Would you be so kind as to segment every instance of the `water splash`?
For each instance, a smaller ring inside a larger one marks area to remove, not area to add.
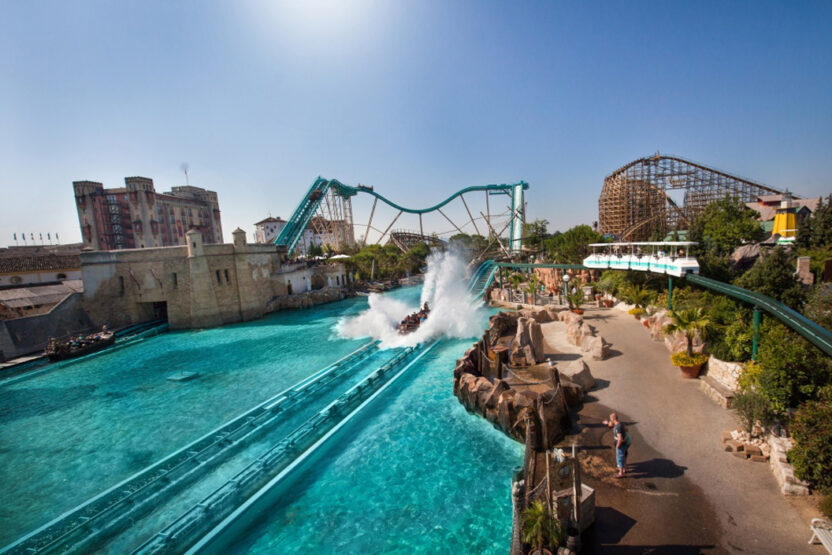
[[[350,338],[370,337],[381,341],[382,348],[410,346],[440,337],[465,338],[477,336],[481,331],[481,319],[477,305],[473,303],[466,289],[466,263],[454,250],[431,254],[428,258],[428,265],[419,306],[413,306],[385,295],[371,294],[369,298],[369,308],[357,316],[341,320],[335,328],[341,337]],[[428,318],[415,332],[405,335],[399,335],[397,325],[407,315],[417,311],[424,302],[428,302],[431,308]]]

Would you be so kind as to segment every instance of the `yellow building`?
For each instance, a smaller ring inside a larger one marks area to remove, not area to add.
[[[795,204],[789,191],[783,194],[780,206],[776,211],[772,232],[772,235],[777,234],[780,236],[778,243],[794,242],[797,232],[797,212]]]

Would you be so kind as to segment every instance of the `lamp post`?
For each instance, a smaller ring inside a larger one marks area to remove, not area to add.
[[[564,271],[563,279],[564,299],[567,303],[568,305],[568,288],[567,290],[568,283],[570,279],[570,276]]]

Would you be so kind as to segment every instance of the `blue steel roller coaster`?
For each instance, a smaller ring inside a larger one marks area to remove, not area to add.
[[[373,207],[370,213],[370,219],[366,226],[368,232],[371,227],[376,205],[379,200],[391,207],[399,211],[381,235],[381,241],[402,213],[416,214],[420,215],[432,212],[438,212],[456,228],[461,229],[441,209],[459,196],[471,221],[475,220],[468,207],[463,195],[470,192],[485,191],[486,195],[497,194],[507,194],[511,199],[511,211],[509,225],[509,250],[513,253],[519,253],[522,248],[522,228],[525,217],[524,191],[530,186],[523,181],[513,184],[493,184],[467,187],[454,193],[438,204],[422,209],[408,208],[391,201],[367,186],[349,186],[337,180],[318,177],[309,189],[282,230],[274,241],[275,244],[286,246],[290,254],[294,252],[297,245],[307,227],[320,207],[323,199],[330,192],[347,199],[362,193],[374,197]]]

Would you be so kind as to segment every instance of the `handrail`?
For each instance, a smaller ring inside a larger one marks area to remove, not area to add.
[[[709,278],[695,274],[687,274],[686,279],[692,283],[721,293],[740,300],[764,310],[788,326],[827,354],[832,356],[832,333],[796,311],[768,296]]]

